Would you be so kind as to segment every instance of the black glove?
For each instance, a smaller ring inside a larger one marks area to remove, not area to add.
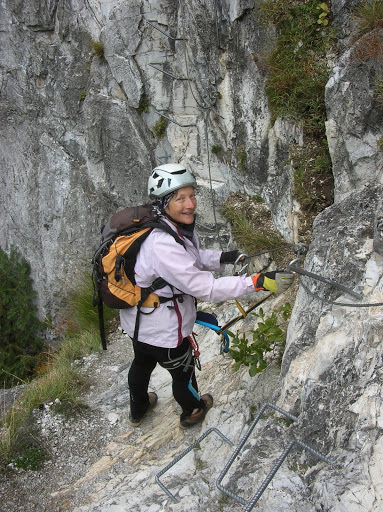
[[[262,290],[266,290],[271,291],[277,294],[283,293],[285,291],[290,287],[293,282],[294,278],[294,274],[290,272],[286,272],[282,270],[283,271],[275,271],[264,273],[260,273],[252,277],[252,278],[256,291]]]
[[[237,250],[232,250],[234,251],[222,252],[220,258],[220,263],[234,263],[241,253]]]

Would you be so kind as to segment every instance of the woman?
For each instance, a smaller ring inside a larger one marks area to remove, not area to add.
[[[233,263],[239,255],[238,251],[225,252],[199,249],[198,239],[194,231],[196,202],[195,190],[196,182],[192,173],[181,164],[165,164],[154,169],[149,179],[148,192],[160,216],[177,234],[183,243],[178,243],[171,235],[160,229],[154,229],[142,245],[137,258],[135,270],[137,284],[142,287],[149,287],[157,277],[162,277],[169,285],[155,292],[164,297],[174,298],[154,310],[143,308],[140,318],[138,340],[134,345],[134,358],[128,376],[130,392],[130,412],[129,421],[132,426],[139,426],[147,413],[157,404],[157,394],[148,391],[150,376],[157,363],[169,371],[173,380],[172,388],[174,397],[181,407],[180,426],[185,429],[193,426],[202,421],[213,404],[213,397],[209,394],[199,395],[190,338],[196,318],[195,299],[212,302],[217,302],[240,297],[258,290],[269,290],[279,293],[285,290],[292,284],[293,276],[289,273],[272,272],[253,276],[234,276],[215,278],[211,271],[220,269],[223,263]],[[133,308],[120,310],[121,327],[133,338],[136,312]]]

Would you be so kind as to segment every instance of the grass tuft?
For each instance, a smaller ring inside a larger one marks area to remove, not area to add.
[[[99,40],[95,40],[97,41],[92,41],[91,44],[93,50],[93,54],[96,56],[101,58],[104,57],[104,44]]]
[[[375,29],[383,29],[383,4],[382,0],[369,0],[364,2],[357,7],[354,12],[354,18],[357,24],[358,28],[358,35],[360,36],[369,32]]]
[[[34,433],[33,411],[47,403],[65,404],[62,408],[75,408],[80,406],[78,397],[85,383],[81,379],[78,366],[73,362],[89,354],[102,350],[99,336],[97,311],[92,304],[93,287],[90,278],[86,277],[71,294],[64,309],[66,315],[61,323],[62,337],[62,342],[58,350],[46,353],[39,366],[37,377],[28,384],[20,397],[2,419],[0,435],[0,466],[20,467],[29,468],[35,467],[43,450],[36,442],[37,437]],[[117,314],[114,310],[106,309],[106,322]]]
[[[222,208],[222,214],[230,223],[234,239],[242,251],[250,255],[259,251],[279,246],[284,244],[283,239],[272,226],[272,221],[270,212],[265,204],[255,202],[243,195],[235,194],[227,199]]]

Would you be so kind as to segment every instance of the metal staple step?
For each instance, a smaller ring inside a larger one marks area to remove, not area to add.
[[[267,408],[271,408],[294,421],[298,421],[297,417],[271,403],[265,403],[260,409],[256,416],[223,469],[216,481],[216,485],[219,490],[239,503],[245,506],[244,512],[250,512],[253,508],[293,447],[298,446],[308,451],[313,455],[328,464],[332,464],[331,460],[301,441],[296,439],[291,441],[279,457],[251,500],[248,501],[224,488],[221,483],[228,471],[251,434],[262,415]],[[160,477],[184,457],[204,439],[213,432],[217,434],[228,444],[233,447],[235,445],[221,432],[215,428],[210,428],[200,437],[157,474],[155,478],[156,482],[167,495],[171,498],[174,503],[178,503],[181,501],[175,497],[160,480]]]
[[[156,475],[155,480],[158,484],[168,496],[172,499],[174,503],[179,503],[179,501],[166,487],[160,480],[159,478],[178,462],[194,448],[204,439],[210,434],[214,432],[220,436],[225,442],[231,446],[234,446],[232,442],[223,434],[219,430],[215,428],[210,428],[199,438],[191,445],[186,449]]]
[[[327,463],[332,464],[331,460],[321,454],[304,443],[298,440],[292,440],[280,456],[252,499],[248,501],[230,491],[222,486],[221,483],[231,466],[246,442],[258,422],[265,410],[269,407],[289,418],[294,421],[298,421],[298,418],[277,406],[271,403],[265,403],[260,409],[249,428],[243,437],[219,476],[216,482],[217,488],[222,492],[246,507],[244,510],[247,512],[251,511],[270,482],[294,445],[298,445],[307,450],[315,456]]]

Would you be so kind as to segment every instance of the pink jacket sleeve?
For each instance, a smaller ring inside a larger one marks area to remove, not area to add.
[[[153,245],[152,255],[155,247],[155,256],[152,261],[154,272],[177,289],[200,300],[211,302],[218,302],[229,299],[237,298],[255,291],[251,277],[244,275],[215,278],[211,272],[203,269],[208,268],[214,270],[219,268],[220,252],[208,250],[200,251],[189,241],[185,240],[186,249],[165,233],[158,232],[152,234],[148,239]]]

